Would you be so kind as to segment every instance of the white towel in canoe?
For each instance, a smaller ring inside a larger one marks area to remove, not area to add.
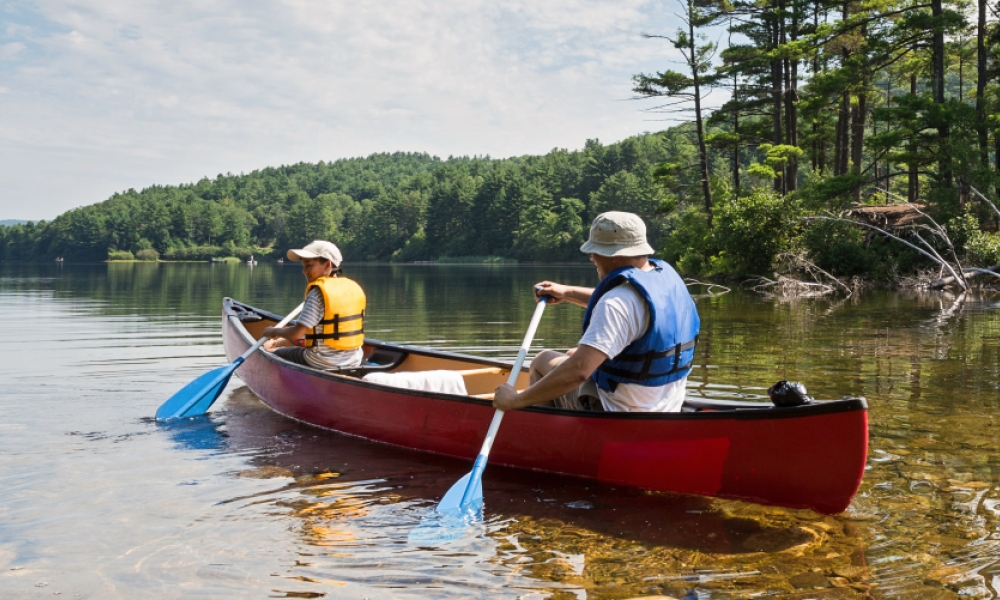
[[[383,385],[416,390],[457,395],[468,395],[462,375],[458,372],[446,370],[434,370],[430,371],[390,373],[382,372],[375,372],[364,375],[362,379],[369,382]]]

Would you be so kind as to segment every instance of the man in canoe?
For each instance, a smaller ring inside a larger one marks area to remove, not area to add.
[[[531,363],[529,387],[520,392],[505,383],[496,389],[493,406],[504,411],[538,405],[580,410],[628,412],[677,412],[684,402],[687,377],[690,371],[700,322],[695,305],[683,281],[672,267],[663,261],[652,259],[653,249],[647,242],[645,224],[638,215],[622,212],[607,212],[598,216],[592,224],[589,240],[580,248],[595,265],[601,281],[596,288],[584,288],[543,281],[535,285],[536,297],[549,296],[551,303],[569,302],[585,308],[582,337],[577,347],[565,353],[548,350],[539,353]]]
[[[363,323],[366,304],[366,297],[361,287],[355,282],[341,275],[342,254],[335,244],[325,241],[314,241],[303,248],[287,250],[287,259],[301,261],[303,273],[307,279],[306,298],[298,320],[285,327],[267,327],[262,334],[272,338],[263,346],[282,358],[296,363],[321,369],[333,367],[357,367],[363,360]]]

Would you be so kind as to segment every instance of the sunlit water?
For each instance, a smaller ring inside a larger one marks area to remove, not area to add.
[[[844,303],[821,300],[779,301],[738,292],[697,299],[704,327],[689,393],[716,398],[760,398],[777,379],[801,380],[820,399],[864,394],[871,405],[871,452],[863,488],[847,513],[833,516],[696,497],[648,493],[490,466],[484,482],[487,521],[483,529],[449,546],[424,549],[406,538],[453,482],[469,470],[471,463],[406,451],[300,425],[270,412],[236,379],[207,417],[164,427],[150,418],[161,402],[194,377],[225,362],[219,332],[221,298],[228,295],[283,313],[301,298],[302,279],[294,265],[116,264],[74,266],[0,266],[0,306],[6,319],[0,366],[0,598],[466,598],[626,598],[661,595],[677,598],[979,598],[1000,596],[1000,474],[997,469],[1000,306],[997,297],[871,293]],[[529,286],[540,278],[592,285],[592,267],[414,266],[355,266],[348,271],[369,291],[369,337],[510,358],[533,310]],[[560,305],[546,310],[535,347],[569,347],[579,338],[580,308]]]

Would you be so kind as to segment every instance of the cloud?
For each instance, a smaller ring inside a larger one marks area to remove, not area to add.
[[[16,42],[9,43],[0,45],[0,60],[7,60],[13,58],[18,53],[25,49],[25,45],[24,44]]]
[[[554,147],[580,148],[588,137],[610,141],[659,127],[629,99],[632,73],[661,69],[675,56],[664,43],[640,38],[649,29],[673,30],[670,7],[657,0],[463,0],[386,0],[380,3],[219,0],[48,0],[36,3],[12,0],[0,6],[0,76],[7,90],[0,99],[0,158],[18,157],[0,163],[0,218],[51,217],[69,208],[98,201],[119,190],[159,183],[181,183],[222,172],[241,172],[272,165],[333,159],[385,151],[426,151],[437,155],[485,154],[505,156],[544,152]]]

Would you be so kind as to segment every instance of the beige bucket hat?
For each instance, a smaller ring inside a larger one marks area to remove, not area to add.
[[[612,211],[599,214],[592,224],[589,240],[580,247],[581,252],[589,254],[596,254],[609,257],[618,256],[630,257],[635,256],[649,256],[654,254],[654,249],[646,242],[646,226],[642,219],[636,214],[625,212]]]
[[[316,240],[301,249],[292,249],[288,250],[286,255],[289,260],[301,260],[307,258],[324,258],[330,260],[335,268],[340,266],[342,260],[342,255],[337,246],[330,242]]]

